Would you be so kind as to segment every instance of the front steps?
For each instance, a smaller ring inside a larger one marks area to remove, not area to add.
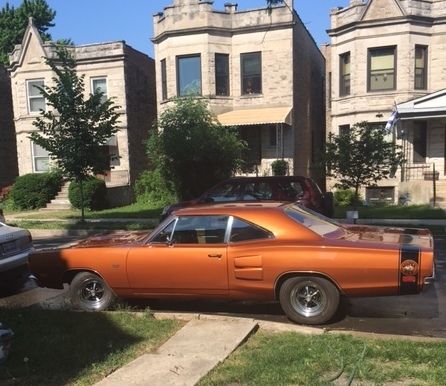
[[[68,210],[72,208],[68,196],[68,190],[70,182],[65,182],[61,189],[54,199],[49,203],[48,203],[46,207],[41,209],[41,210],[46,211],[51,211]]]

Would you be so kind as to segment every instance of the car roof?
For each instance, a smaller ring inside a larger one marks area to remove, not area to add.
[[[176,210],[175,213],[177,215],[194,215],[217,214],[233,214],[241,212],[250,212],[270,210],[275,210],[279,207],[287,205],[282,202],[230,202],[226,203],[221,203],[210,205],[201,206],[195,207],[189,207],[181,209]]]
[[[217,215],[224,215],[238,217],[258,225],[273,232],[278,238],[293,238],[297,237],[312,240],[321,238],[304,226],[298,224],[288,216],[284,215],[283,210],[292,204],[286,204],[278,202],[272,202],[268,203],[264,203],[236,203],[216,204],[208,206],[190,207],[175,211],[175,216],[194,216]]]

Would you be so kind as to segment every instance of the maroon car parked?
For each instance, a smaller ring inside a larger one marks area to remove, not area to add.
[[[275,176],[271,177],[237,177],[228,179],[221,182],[206,191],[199,197],[193,200],[176,203],[164,208],[160,219],[165,218],[177,209],[193,206],[216,203],[233,202],[296,202],[308,208],[323,214],[328,217],[333,216],[333,196],[331,192],[323,193],[317,184],[310,178],[299,176]]]

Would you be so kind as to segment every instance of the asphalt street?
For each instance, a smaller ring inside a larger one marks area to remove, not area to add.
[[[333,321],[323,327],[330,330],[347,330],[367,332],[438,337],[446,338],[446,235],[435,238],[437,276],[435,283],[420,295],[344,299],[337,316]],[[223,301],[180,301],[155,300],[151,301],[130,301],[129,304],[137,309],[145,309],[149,306],[153,311],[174,312],[192,312],[254,318],[262,320],[291,323],[284,315],[278,303],[272,302],[268,303]],[[34,243],[37,249],[60,246],[77,240],[77,237],[53,237],[55,238],[36,239]],[[67,301],[63,292],[49,293],[55,297],[47,302],[48,308],[56,308],[63,303],[66,307]],[[15,295],[19,303],[22,296],[26,304],[27,291],[34,291],[33,295],[45,289],[36,289],[34,282],[28,282],[19,295]],[[8,298],[4,296],[0,301],[0,305],[8,302]]]

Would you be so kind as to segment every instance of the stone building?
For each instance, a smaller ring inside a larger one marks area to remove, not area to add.
[[[446,102],[442,89],[446,88],[446,0],[350,0],[349,7],[332,10],[330,31],[331,44],[323,49],[331,64],[327,70],[327,78],[331,79],[329,103],[330,123],[329,129],[336,134],[357,122],[364,121],[384,125],[395,108],[399,111],[400,120],[390,137],[403,146],[406,162],[394,179],[381,181],[378,188],[368,188],[365,193],[367,200],[395,202],[401,197],[409,197],[412,203],[433,202],[434,196],[433,167],[438,178],[435,182],[436,202],[446,201],[446,165],[444,161],[446,145]]]
[[[157,90],[158,112],[162,112],[172,98],[188,95],[201,96],[208,99],[210,107],[223,125],[237,126],[250,149],[246,160],[252,167],[251,172],[261,175],[271,174],[271,163],[276,159],[286,159],[289,164],[290,174],[307,175],[316,175],[315,165],[325,139],[324,80],[324,59],[313,39],[293,9],[293,1],[287,0],[281,6],[260,9],[238,10],[236,4],[225,3],[225,10],[215,10],[211,1],[189,0],[174,0],[173,4],[154,16],[154,44],[157,75]]]
[[[17,159],[16,140],[14,127],[10,79],[6,69],[0,64],[0,190],[4,187],[12,184],[18,172]]]
[[[111,42],[67,47],[76,59],[78,75],[85,75],[85,94],[93,93],[99,89],[119,106],[120,119],[118,124],[119,130],[109,141],[107,146],[110,157],[110,170],[103,176],[109,189],[111,204],[125,203],[131,200],[131,186],[140,173],[148,167],[144,144],[156,114],[155,72],[153,59],[127,45],[122,41]],[[51,85],[54,74],[45,62],[45,58],[55,56],[55,46],[50,42],[42,42],[38,32],[31,20],[24,36],[22,44],[16,46],[10,57],[11,82],[17,143],[18,169],[20,175],[48,171],[51,163],[48,153],[42,148],[30,140],[29,133],[35,129],[32,123],[41,110],[47,108],[45,101],[36,86]]]

